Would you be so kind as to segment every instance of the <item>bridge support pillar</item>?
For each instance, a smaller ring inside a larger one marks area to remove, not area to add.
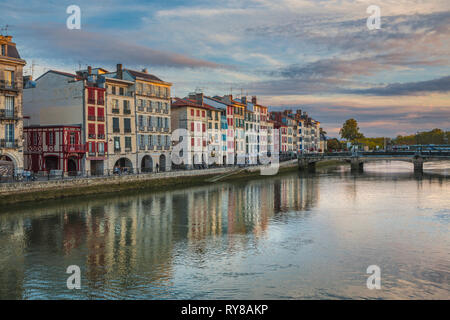
[[[299,171],[302,171],[315,172],[316,163],[308,160],[306,159],[299,159],[298,161],[299,167]]]
[[[414,158],[413,162],[414,168],[414,172],[417,173],[423,173],[423,158],[419,157],[415,158]]]
[[[363,170],[364,165],[363,161],[362,161],[357,158],[352,158],[351,161],[351,171],[358,172],[362,172]]]

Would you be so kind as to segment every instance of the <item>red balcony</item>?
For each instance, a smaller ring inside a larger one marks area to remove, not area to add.
[[[64,145],[63,148],[64,152],[67,153],[85,153],[86,151],[86,146],[81,144],[75,144],[73,145]]]

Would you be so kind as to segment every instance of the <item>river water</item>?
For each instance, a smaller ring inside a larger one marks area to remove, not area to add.
[[[302,175],[296,172],[277,176],[244,181],[221,183],[157,193],[116,194],[112,196],[59,200],[0,209],[0,299],[346,299],[350,298],[417,299],[450,299],[450,162],[426,164],[424,175],[419,177],[412,174],[412,164],[397,162],[366,163],[364,173],[354,174],[346,167],[323,169],[315,174]],[[81,269],[81,289],[68,290],[66,268],[75,264]],[[381,289],[368,289],[366,282],[370,274],[365,272],[371,264],[380,267]]]

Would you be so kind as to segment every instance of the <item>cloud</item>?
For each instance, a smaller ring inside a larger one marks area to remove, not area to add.
[[[343,93],[348,93],[362,95],[392,96],[411,95],[421,95],[435,92],[440,93],[445,93],[450,92],[450,76],[440,78],[426,81],[422,81],[405,83],[395,83],[380,87],[375,87],[367,89],[353,90],[343,90]]]
[[[81,30],[69,30],[60,26],[41,25],[23,31],[25,37],[27,37],[29,42],[39,53],[41,58],[54,59],[71,57],[71,59],[79,59],[90,63],[105,64],[115,64],[121,62],[127,65],[136,66],[147,65],[180,68],[229,68],[227,66],[212,62],[193,58],[182,54],[166,52],[153,49],[146,46],[134,43],[130,40],[98,33]]]

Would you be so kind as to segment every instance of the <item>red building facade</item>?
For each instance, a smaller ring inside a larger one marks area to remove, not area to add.
[[[33,172],[46,172],[52,170],[60,170],[65,173],[74,174],[81,170],[81,162],[86,152],[86,145],[82,143],[82,139],[81,126],[29,126],[24,128],[24,136],[25,140],[24,153],[24,168]]]

